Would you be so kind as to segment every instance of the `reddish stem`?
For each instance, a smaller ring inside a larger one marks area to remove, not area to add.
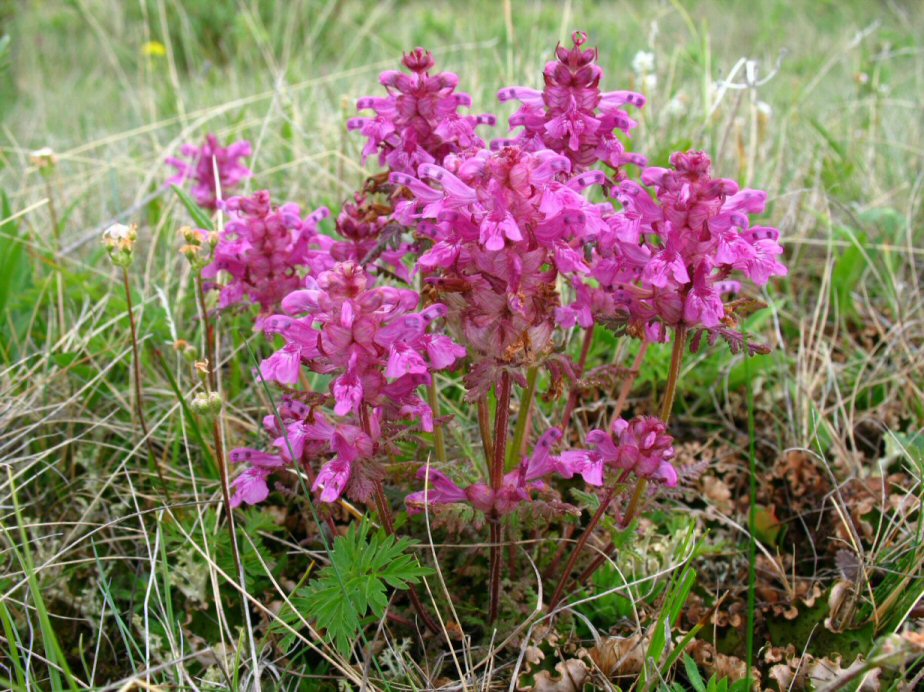
[[[563,416],[561,426],[563,433],[566,431],[579,397],[579,388],[578,381],[583,375],[593,339],[595,325],[591,325],[586,331],[579,360],[575,374],[575,381],[570,389],[569,396]]]
[[[614,484],[607,491],[592,519],[583,532],[576,546],[572,551],[549,603],[549,611],[554,610],[559,603],[565,587],[570,579],[570,574],[574,567],[581,552],[595,528],[611,503],[616,490],[616,484]]]
[[[392,515],[384,490],[383,482],[380,480],[375,483],[375,500],[378,512],[386,532],[390,535],[395,535],[393,515]],[[440,633],[440,627],[429,613],[420,599],[414,586],[409,584],[408,594],[410,601],[420,617],[428,629],[435,634]]]
[[[645,339],[641,344],[640,349],[634,360],[631,370],[622,384],[614,410],[613,416],[613,420],[618,419],[621,415],[632,387],[639,374],[641,366],[647,353],[650,343]]]

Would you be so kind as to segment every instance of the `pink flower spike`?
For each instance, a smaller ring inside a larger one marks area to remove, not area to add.
[[[168,185],[183,185],[189,180],[193,181],[192,195],[199,206],[211,210],[217,209],[219,196],[226,199],[243,180],[252,176],[252,172],[239,160],[252,155],[252,149],[249,141],[243,140],[223,148],[214,134],[208,134],[203,146],[183,145],[181,152],[189,161],[174,157],[167,158],[165,162],[177,169],[177,174],[167,181]],[[218,174],[217,182],[215,176],[216,167]]]
[[[625,91],[601,93],[600,86],[604,71],[596,63],[596,51],[582,48],[586,35],[576,31],[572,37],[573,48],[557,47],[556,60],[547,63],[543,75],[545,84],[542,92],[522,87],[505,87],[498,92],[498,99],[502,102],[517,100],[523,105],[509,120],[510,129],[522,128],[514,140],[494,140],[492,149],[514,144],[530,151],[549,149],[567,157],[571,163],[571,170],[577,173],[587,170],[600,161],[618,170],[625,163],[644,163],[644,157],[628,154],[623,144],[615,134],[616,129],[628,135],[636,124],[621,107],[627,104],[642,108],[645,102],[643,95]]]

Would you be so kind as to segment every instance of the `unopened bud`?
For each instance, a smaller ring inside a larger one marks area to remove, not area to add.
[[[214,415],[220,412],[222,407],[222,397],[216,392],[203,392],[199,391],[193,398],[190,403],[192,410],[202,415]]]
[[[189,362],[194,362],[198,354],[196,347],[191,344],[187,341],[183,339],[177,339],[173,345],[174,349],[183,356],[183,358]]]

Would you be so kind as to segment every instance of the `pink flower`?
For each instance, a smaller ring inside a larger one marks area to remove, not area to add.
[[[267,480],[273,469],[279,468],[285,464],[279,456],[255,450],[244,448],[235,450],[231,454],[231,462],[246,463],[250,466],[232,482],[234,493],[231,500],[231,508],[236,508],[242,503],[257,504],[263,501],[268,497],[269,491]]]
[[[443,166],[424,164],[419,167],[419,178],[393,172],[392,181],[408,188],[415,198],[399,205],[396,213],[407,223],[418,223],[418,233],[433,240],[432,248],[421,256],[419,265],[448,308],[450,323],[458,328],[474,354],[507,361],[527,344],[532,352],[543,352],[554,329],[554,316],[560,300],[555,286],[557,274],[574,275],[590,271],[582,257],[584,244],[591,242],[605,226],[600,205],[591,205],[581,193],[582,188],[605,182],[602,172],[590,172],[568,179],[570,159],[547,150],[528,152],[514,146],[495,152],[481,149],[447,157]]]
[[[576,300],[557,314],[562,325],[580,323],[583,327],[598,319],[628,324],[635,334],[658,340],[668,339],[668,327],[684,326],[708,331],[721,330],[728,337],[738,334],[726,326],[726,309],[721,295],[740,290],[740,282],[729,279],[737,271],[758,285],[763,285],[773,276],[784,276],[788,270],[777,259],[782,252],[777,229],[750,226],[750,215],[764,212],[767,194],[758,190],[740,190],[732,180],[712,178],[710,158],[702,152],[675,153],[671,158],[673,169],[647,168],[641,177],[645,183],[654,186],[657,197],[652,199],[645,187],[625,179],[613,190],[624,211],[604,215],[605,227],[597,236],[590,261],[590,274],[596,285],[589,285],[579,276],[573,280]]]
[[[357,105],[358,110],[373,110],[376,116],[352,118],[346,126],[352,131],[360,131],[368,140],[363,152],[363,161],[377,152],[380,164],[393,171],[414,174],[421,163],[441,163],[446,155],[460,152],[468,148],[484,146],[484,142],[474,133],[478,125],[495,125],[495,118],[491,115],[460,115],[459,108],[472,106],[469,95],[454,91],[458,83],[457,75],[447,72],[429,74],[435,63],[430,53],[420,47],[404,56],[403,64],[412,74],[388,70],[380,74],[380,82],[387,91],[387,97],[367,97],[358,100]]]
[[[670,462],[674,458],[673,439],[666,431],[666,426],[659,418],[642,416],[627,422],[621,418],[614,421],[610,433],[600,430],[592,430],[587,437],[588,443],[595,449],[595,453],[604,464],[614,469],[632,471],[639,477],[661,482],[670,487],[676,486],[678,480],[677,473]]]
[[[233,280],[220,291],[220,307],[226,308],[246,298],[260,306],[261,312],[266,313],[276,310],[285,296],[299,287],[302,275],[308,271],[309,245],[318,238],[318,224],[330,214],[324,206],[302,219],[298,205],[290,203],[277,208],[272,207],[269,192],[263,189],[250,197],[234,197],[220,204],[229,213],[230,218],[220,236],[213,263],[203,269],[204,278],[215,278],[219,271],[229,272]]]
[[[405,497],[409,513],[418,513],[428,505],[468,503],[480,511],[487,513],[494,512],[501,516],[511,513],[522,503],[530,500],[532,491],[544,489],[545,485],[542,479],[552,475],[558,475],[570,479],[576,474],[582,475],[587,483],[602,486],[602,473],[603,463],[599,456],[594,456],[584,450],[574,453],[566,452],[559,456],[554,455],[552,451],[562,438],[561,430],[552,427],[542,435],[536,443],[531,457],[525,457],[518,467],[504,476],[501,486],[495,490],[484,483],[474,483],[463,489],[454,483],[442,472],[424,467],[418,470],[417,477],[420,481],[429,478],[431,488],[425,491],[417,491]]]
[[[327,394],[311,393],[318,405],[333,407],[330,420],[313,408],[289,405],[281,422],[269,416],[264,427],[277,437],[273,443],[286,463],[306,465],[318,461],[322,464],[313,484],[323,502],[335,502],[345,491],[367,500],[370,485],[369,470],[386,451],[382,430],[383,423],[393,432],[399,419],[412,419],[425,431],[433,431],[433,411],[417,393],[419,387],[430,382],[434,371],[451,367],[466,351],[447,337],[427,333],[431,323],[447,314],[444,306],[436,304],[415,312],[421,297],[416,291],[373,285],[373,278],[354,262],[335,263],[331,269],[304,279],[303,288],[293,291],[281,301],[288,314],[270,315],[261,322],[267,335],[281,335],[286,345],[261,363],[260,371],[264,378],[287,384],[297,383],[302,367],[331,377]]]
[[[646,102],[641,94],[625,91],[601,93],[599,85],[604,73],[596,63],[597,51],[581,48],[588,38],[582,31],[572,34],[573,48],[568,50],[559,45],[556,50],[556,60],[547,63],[544,72],[544,88],[542,92],[524,87],[505,87],[498,92],[499,101],[519,100],[523,105],[509,120],[510,128],[523,128],[513,140],[495,140],[492,144],[493,149],[514,144],[531,151],[549,149],[570,158],[574,172],[585,170],[600,160],[615,169],[627,163],[644,165],[645,157],[627,152],[615,133],[616,129],[627,135],[636,124],[621,107],[627,104],[641,108]]]
[[[190,144],[183,145],[180,152],[188,161],[174,157],[168,157],[165,162],[177,169],[177,174],[167,181],[168,185],[183,185],[189,180],[193,180],[192,197],[203,208],[213,210],[217,208],[219,196],[226,199],[243,180],[252,176],[252,172],[239,160],[252,155],[251,142],[244,140],[236,142],[227,147],[222,147],[214,134],[207,134],[205,143],[200,147]],[[218,180],[214,179],[216,167],[218,174]]]

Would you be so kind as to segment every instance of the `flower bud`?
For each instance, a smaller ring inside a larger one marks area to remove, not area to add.
[[[179,339],[174,342],[173,346],[174,350],[181,354],[184,359],[189,362],[194,362],[198,354],[196,347],[191,344],[187,341],[183,339]]]
[[[133,260],[133,251],[135,242],[137,238],[137,225],[112,224],[103,233],[102,240],[111,260],[116,266],[125,267],[130,266]]]
[[[195,412],[205,416],[218,414],[221,410],[223,402],[221,396],[216,392],[202,392],[200,391],[191,399],[190,406]]]

